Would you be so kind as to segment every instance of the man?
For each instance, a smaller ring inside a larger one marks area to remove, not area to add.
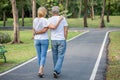
[[[63,19],[60,23],[58,27],[55,29],[51,29],[51,39],[52,53],[53,57],[54,69],[54,73],[53,71],[54,78],[57,78],[58,76],[59,73],[60,75],[62,66],[64,59],[64,57],[66,49],[66,42],[68,30],[68,29],[67,25],[68,26],[67,22],[65,18],[63,18]],[[55,25],[58,21],[60,16],[59,15],[59,7],[58,6],[54,6],[53,8],[52,6],[52,12],[53,16],[52,17],[47,20],[49,20],[51,24]]]

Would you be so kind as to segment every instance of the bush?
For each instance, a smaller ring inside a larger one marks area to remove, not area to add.
[[[9,34],[8,33],[4,33],[0,32],[0,43],[7,43],[11,41],[11,38]]]

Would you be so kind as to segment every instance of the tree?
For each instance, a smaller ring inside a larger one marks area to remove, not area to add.
[[[6,14],[8,10],[9,5],[9,1],[7,0],[1,0],[0,5],[1,5],[0,9],[3,11],[1,12],[2,14],[3,26],[5,27],[6,26],[6,22],[7,18]]]
[[[107,22],[110,22],[109,16],[110,14],[110,0],[108,0],[108,5],[107,16]]]
[[[24,7],[26,3],[26,0],[22,1],[24,0],[17,0],[18,12],[21,12],[22,18],[22,28],[24,25],[24,16],[25,12],[24,11]],[[20,4],[22,5],[19,5]]]
[[[20,43],[19,33],[19,29],[18,18],[18,11],[16,5],[16,0],[10,0],[12,5],[12,9],[13,17],[14,23],[13,21],[14,31],[14,38],[12,42],[13,43]]]
[[[66,0],[65,9],[65,11],[68,11],[68,0]],[[65,16],[67,17],[66,13]]]
[[[91,18],[93,21],[94,17],[94,2],[95,1],[91,0],[91,9],[90,7],[91,11],[90,9],[91,14]]]
[[[6,24],[6,19],[7,21],[6,12],[6,7],[8,7],[8,4],[4,4],[3,13],[3,25],[5,28]]]
[[[32,0],[32,18],[34,19],[36,16],[36,0]]]
[[[78,0],[69,0],[68,3],[68,10],[70,14],[71,12],[71,17],[78,18],[79,9],[80,5],[80,1]]]
[[[79,7],[78,18],[82,17],[81,16],[81,12],[82,4],[82,0],[79,0]]]
[[[104,16],[105,8],[106,4],[106,0],[103,0],[103,4],[101,16],[100,28],[104,28],[105,27]]]
[[[68,10],[68,0],[66,0],[65,10]]]
[[[84,0],[84,27],[88,27],[87,24],[87,0]]]

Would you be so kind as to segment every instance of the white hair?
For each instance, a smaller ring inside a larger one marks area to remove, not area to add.
[[[59,14],[59,7],[57,6],[53,6],[52,9],[52,13],[55,14]]]

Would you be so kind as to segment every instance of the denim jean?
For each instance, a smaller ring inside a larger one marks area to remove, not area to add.
[[[39,66],[44,66],[46,61],[47,49],[48,51],[49,40],[48,39],[46,40],[34,40],[34,43],[36,50],[38,61]]]
[[[61,73],[61,70],[64,59],[64,57],[66,49],[66,40],[52,40],[51,43],[52,49],[53,61],[54,67],[54,71],[58,72],[56,73]]]

